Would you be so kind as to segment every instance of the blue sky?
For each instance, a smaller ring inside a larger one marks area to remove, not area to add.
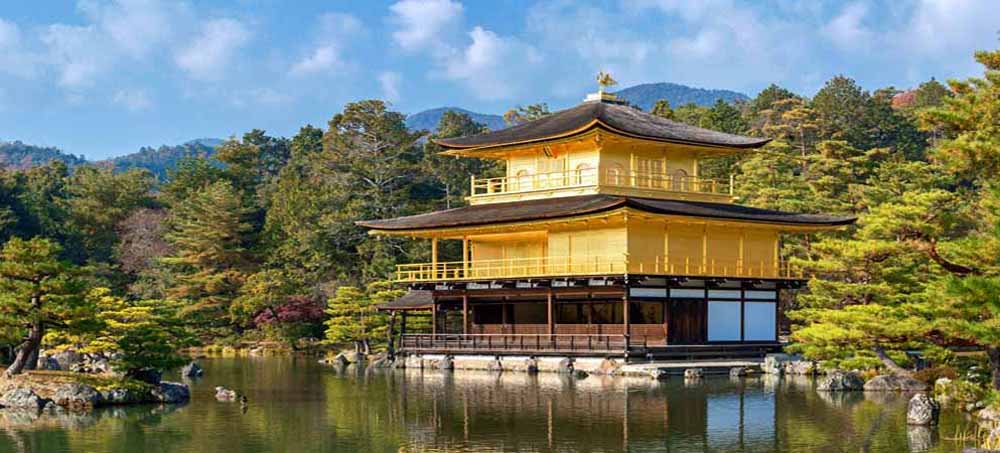
[[[740,2],[731,0],[511,1],[412,0],[390,1],[223,0],[213,1],[143,0],[9,1],[0,4],[0,139],[55,146],[94,159],[129,153],[144,145],[174,144],[201,137],[227,137],[257,127],[282,136],[294,134],[302,124],[322,125],[348,101],[375,97],[389,100],[397,110],[410,113],[447,104],[495,114],[513,105],[544,101],[556,108],[570,106],[594,88],[593,77],[599,69],[608,69],[623,86],[646,82],[670,81],[700,87],[733,89],[752,95],[772,82],[810,96],[832,75],[847,74],[867,88],[913,86],[933,76],[940,79],[969,77],[981,72],[970,56],[974,50],[998,47],[997,0],[801,1]]]

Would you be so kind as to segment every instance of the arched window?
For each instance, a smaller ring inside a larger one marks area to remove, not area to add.
[[[575,169],[572,182],[576,185],[593,184],[593,179],[592,168],[589,164],[585,163],[580,163]]]
[[[671,186],[671,190],[680,191],[684,191],[688,190],[688,177],[687,172],[682,169],[678,169],[673,172],[672,177]]]
[[[606,181],[608,185],[613,185],[618,186],[625,185],[623,167],[619,164],[613,164],[608,167],[607,172]]]
[[[510,181],[510,191],[530,190],[530,173],[526,170],[519,170],[515,175],[512,181]]]

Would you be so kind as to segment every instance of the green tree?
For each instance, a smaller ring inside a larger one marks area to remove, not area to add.
[[[175,251],[172,255],[162,258],[162,262],[171,267],[175,274],[175,283],[167,291],[168,297],[189,301],[182,314],[204,326],[224,326],[229,307],[243,282],[252,261],[247,248],[251,227],[246,220],[249,210],[244,206],[241,194],[228,181],[218,181],[191,195],[171,211],[170,229],[165,236]]]
[[[503,119],[508,126],[512,126],[521,124],[541,118],[550,114],[549,108],[547,103],[538,103],[525,106],[517,106],[506,111],[503,115]]]
[[[333,117],[323,138],[323,151],[326,158],[321,164],[322,178],[326,180],[332,201],[340,208],[328,214],[329,233],[342,250],[356,251],[355,261],[342,264],[354,267],[350,271],[356,275],[359,268],[361,279],[369,281],[387,274],[400,256],[405,256],[405,242],[400,239],[382,236],[372,237],[354,223],[358,220],[388,218],[411,213],[422,201],[414,195],[414,181],[419,179],[422,148],[416,145],[421,136],[420,132],[410,132],[405,125],[405,115],[388,110],[382,101],[368,100],[348,104],[342,112]]]
[[[749,108],[749,112],[751,116],[755,116],[759,114],[763,111],[773,109],[777,102],[800,97],[788,90],[772,83],[758,94],[751,102]]]
[[[688,103],[674,109],[674,120],[683,123],[695,126],[701,127],[708,113],[708,109],[697,105],[693,103]]]
[[[441,207],[446,209],[463,204],[464,198],[470,195],[469,176],[474,175],[479,178],[486,178],[500,176],[502,172],[500,162],[491,160],[439,155],[443,148],[434,143],[434,140],[480,134],[489,131],[485,125],[474,121],[466,114],[447,110],[442,116],[436,131],[424,145],[424,170],[443,191],[443,196],[434,197],[443,201]]]
[[[86,257],[97,262],[106,262],[110,260],[115,245],[118,241],[116,226],[122,221],[135,209],[151,205],[152,201],[150,193],[153,183],[152,175],[146,170],[132,170],[117,174],[109,167],[88,167],[78,167],[71,177],[67,187],[68,196],[65,202],[70,221],[68,226],[80,234]]]
[[[42,340],[48,329],[54,327],[69,330],[85,324],[92,314],[84,296],[84,286],[80,278],[82,270],[59,258],[61,247],[53,241],[45,239],[22,240],[14,237],[6,243],[0,253],[0,325],[15,329],[24,329],[27,333],[18,346],[16,357],[6,371],[8,375],[21,373],[25,369],[34,369]]]
[[[650,113],[657,116],[667,119],[674,119],[674,112],[670,105],[669,101],[665,99],[661,99],[656,101],[651,110]]]
[[[341,287],[336,290],[334,297],[329,300],[326,312],[328,316],[326,335],[328,341],[339,344],[352,343],[356,351],[370,354],[374,343],[378,343],[384,340],[386,323],[385,316],[377,311],[371,295],[356,287]]]
[[[97,319],[101,324],[98,333],[85,347],[82,351],[116,353],[112,364],[127,376],[135,378],[142,376],[149,369],[161,372],[180,366],[188,360],[180,353],[182,349],[196,344],[195,337],[178,314],[182,304],[172,300],[128,300],[112,295],[108,288],[97,288],[88,296],[95,300]]]

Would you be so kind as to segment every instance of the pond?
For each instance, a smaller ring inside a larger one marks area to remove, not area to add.
[[[945,410],[940,426],[931,430],[905,426],[905,398],[878,395],[818,393],[809,379],[793,379],[712,377],[687,385],[681,377],[663,382],[634,378],[588,377],[582,380],[551,374],[452,372],[408,370],[365,372],[352,367],[342,370],[318,364],[310,357],[203,359],[206,376],[192,383],[192,403],[176,407],[151,406],[103,409],[89,415],[33,416],[0,410],[0,452],[44,452],[95,451],[248,452],[281,451],[312,452],[483,451],[781,452],[900,451],[960,452],[961,444],[953,439],[974,429],[962,414]],[[244,413],[239,404],[214,401],[214,386],[223,385],[245,392],[250,400]]]

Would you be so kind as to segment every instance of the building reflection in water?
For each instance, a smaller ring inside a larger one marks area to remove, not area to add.
[[[726,378],[708,378],[696,384],[686,384],[679,378],[664,382],[635,378],[592,376],[582,380],[554,374],[455,372],[409,370],[396,376],[403,381],[397,388],[404,393],[400,408],[410,437],[410,446],[418,450],[435,449],[504,450],[514,448],[533,450],[601,451],[614,450],[692,452],[721,451],[767,451],[777,449],[776,416],[778,410],[776,396],[760,379],[730,380]],[[426,411],[414,410],[406,401],[419,405],[429,399],[434,402]]]

